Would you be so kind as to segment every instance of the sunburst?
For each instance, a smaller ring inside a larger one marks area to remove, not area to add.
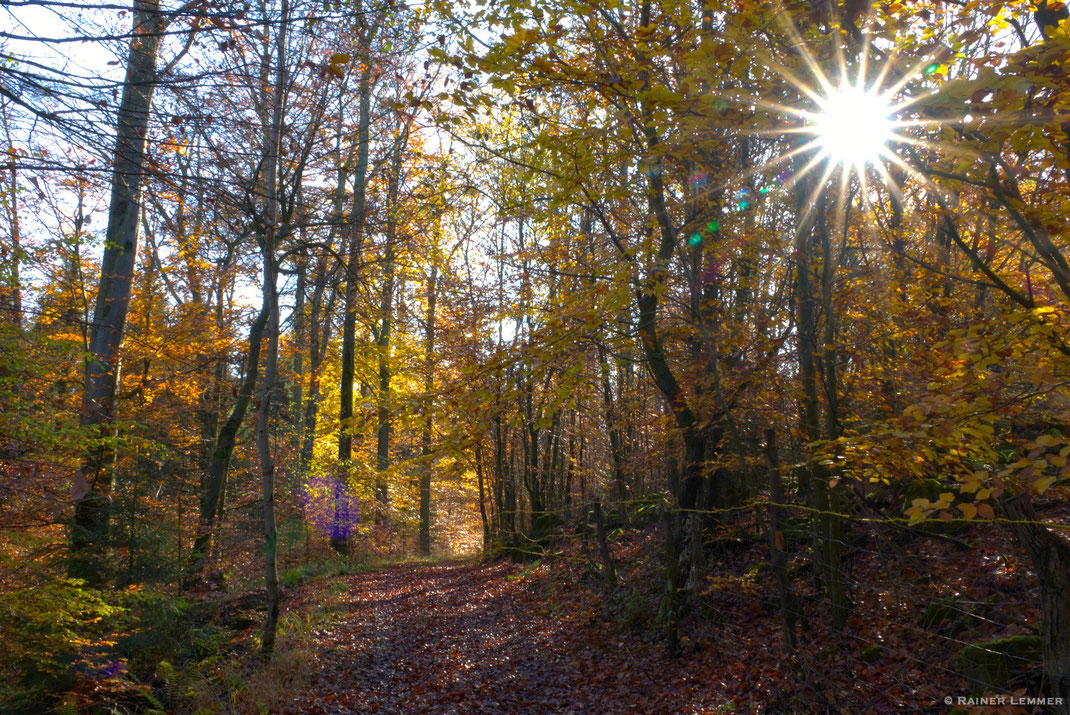
[[[832,162],[862,172],[866,166],[882,162],[891,142],[902,139],[898,135],[891,98],[874,87],[867,88],[859,84],[844,83],[819,100],[817,111],[806,116],[809,131],[813,131],[813,142],[822,157]]]
[[[888,58],[878,72],[868,72],[867,59],[869,46],[863,49],[853,79],[842,52],[835,53],[838,78],[827,76],[822,66],[805,52],[806,63],[813,78],[812,84],[804,84],[789,74],[784,74],[809,100],[810,108],[778,107],[777,112],[796,120],[797,125],[788,132],[804,138],[784,158],[805,157],[805,166],[794,174],[796,180],[815,169],[823,174],[820,185],[836,172],[841,172],[841,186],[845,186],[853,174],[864,186],[870,169],[875,171],[893,192],[897,190],[887,168],[891,165],[907,168],[894,149],[899,146],[919,144],[918,140],[910,136],[907,129],[931,125],[932,121],[921,121],[907,116],[909,108],[929,93],[905,98],[901,96],[906,85],[920,75],[932,59],[926,58],[892,82],[887,82],[893,62]]]
[[[930,143],[915,136],[917,130],[929,129],[949,122],[948,118],[917,117],[917,104],[934,95],[939,89],[918,84],[937,68],[943,58],[934,54],[912,59],[876,50],[870,36],[848,53],[838,34],[831,39],[831,57],[817,58],[787,12],[782,7],[776,18],[788,35],[806,79],[774,59],[766,56],[766,67],[800,92],[798,100],[789,104],[741,94],[732,97],[735,101],[775,113],[792,126],[754,132],[766,136],[795,137],[789,150],[749,172],[758,173],[793,162],[789,186],[813,172],[820,176],[816,190],[835,174],[840,173],[841,188],[845,188],[854,175],[863,186],[863,194],[868,175],[875,173],[891,192],[899,191],[888,170],[893,166],[913,176],[918,173],[897,154],[896,149],[911,146],[932,147]]]

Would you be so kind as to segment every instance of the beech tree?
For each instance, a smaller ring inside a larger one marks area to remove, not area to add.
[[[111,194],[104,251],[89,338],[82,424],[98,431],[73,486],[75,512],[71,535],[72,556],[71,573],[89,579],[99,579],[98,551],[106,546],[113,475],[110,468],[107,427],[113,416],[113,404],[120,365],[120,350],[128,311],[141,222],[141,204],[150,113],[155,86],[160,37],[166,25],[157,0],[135,1],[132,10],[133,28],[126,73],[118,115]]]

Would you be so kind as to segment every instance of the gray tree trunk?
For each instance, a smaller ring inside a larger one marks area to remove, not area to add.
[[[271,399],[276,386],[280,324],[277,285],[278,268],[275,253],[280,231],[280,217],[277,174],[284,107],[284,95],[286,87],[286,49],[289,7],[289,0],[282,0],[277,38],[276,67],[270,122],[264,141],[264,184],[266,195],[264,218],[265,229],[262,237],[264,306],[268,309],[268,347],[259,397],[257,428],[257,448],[261,467],[262,485],[263,533],[265,544],[265,582],[267,594],[267,608],[262,641],[262,655],[268,659],[273,654],[279,609],[279,588],[277,570],[277,534],[274,505],[274,464],[271,448],[269,426]]]
[[[69,571],[72,576],[98,581],[104,577],[102,560],[108,537],[113,476],[110,469],[111,451],[107,445],[107,426],[114,418],[114,400],[119,373],[120,351],[130,299],[132,278],[136,261],[149,117],[156,78],[156,68],[160,39],[165,25],[157,0],[135,0],[133,4],[133,37],[129,46],[127,70],[119,109],[108,223],[85,372],[85,389],[81,422],[93,440],[73,486],[74,520],[70,536],[71,556]]]

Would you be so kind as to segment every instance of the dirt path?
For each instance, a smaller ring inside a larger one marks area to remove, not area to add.
[[[556,589],[552,581],[528,579],[517,567],[506,564],[451,563],[436,565],[403,565],[345,577],[340,596],[343,616],[340,623],[316,633],[318,673],[309,692],[297,696],[289,712],[520,713],[716,712],[707,689],[672,676],[673,667],[660,646],[645,643],[601,618],[597,597]]]

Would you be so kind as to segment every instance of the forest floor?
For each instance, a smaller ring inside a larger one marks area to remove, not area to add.
[[[829,632],[823,599],[816,595],[800,558],[795,585],[807,617],[795,659],[783,654],[780,615],[762,538],[727,538],[710,561],[705,589],[694,597],[681,623],[683,653],[671,658],[657,613],[662,587],[659,528],[620,531],[611,548],[622,581],[612,593],[604,586],[599,565],[575,538],[533,563],[461,561],[405,563],[309,582],[295,589],[285,607],[291,618],[307,617],[301,648],[305,678],[270,710],[286,712],[481,713],[805,713],[950,713],[944,697],[969,694],[970,687],[955,668],[955,653],[967,643],[1029,632],[1036,621],[1034,576],[1016,567],[1018,552],[1001,531],[970,532],[960,544],[918,536],[896,546],[902,532],[859,534],[849,552],[853,609],[844,635]],[[934,602],[957,609],[928,620]],[[1027,679],[1006,692],[1035,692]],[[886,553],[894,547],[899,557],[890,563]]]
[[[312,597],[335,614],[333,622],[315,631],[315,674],[308,691],[296,695],[287,712],[503,713],[508,712],[719,712],[726,701],[707,685],[700,687],[671,663],[662,644],[640,640],[620,626],[603,618],[602,599],[593,591],[553,593],[555,579],[542,564],[525,568],[502,562],[483,564],[467,561],[436,564],[409,563],[344,577]]]

